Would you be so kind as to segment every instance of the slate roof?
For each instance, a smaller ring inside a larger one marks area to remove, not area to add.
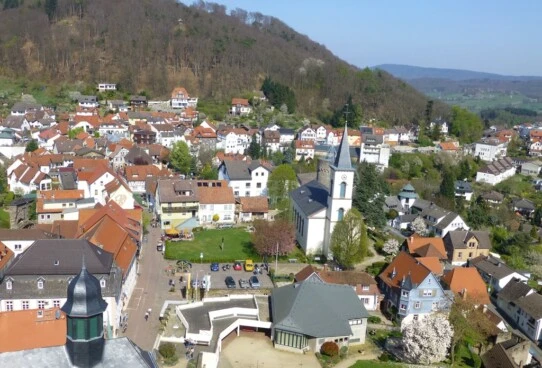
[[[522,298],[520,298],[516,301],[516,305],[525,311],[525,312],[536,320],[542,319],[542,295],[538,294],[539,293],[534,292]]]
[[[348,139],[347,125],[345,125],[345,129],[335,158],[334,165],[337,168],[341,170],[353,170],[350,155],[350,149]]]
[[[504,157],[487,165],[478,171],[481,172],[496,175],[500,174],[506,171],[511,168],[515,167],[514,163],[510,157]]]
[[[271,297],[272,317],[274,328],[291,332],[300,333],[312,337],[350,336],[352,333],[348,320],[359,319],[370,317],[368,313],[351,286],[309,282],[305,281],[273,289]]]
[[[233,160],[224,160],[222,164],[225,168],[228,176],[230,180],[252,180],[251,172],[259,167],[262,167],[269,171],[271,171],[268,166],[264,165],[261,160],[254,160],[249,163],[245,161]]]
[[[328,189],[318,181],[314,180],[293,190],[290,195],[292,200],[297,204],[303,213],[307,216],[309,216],[323,209],[327,208]]]
[[[93,367],[98,368],[123,368],[127,367],[134,368],[159,367],[153,354],[143,350],[126,337],[119,338],[109,339],[105,340],[102,358],[100,363]],[[11,352],[0,354],[0,366],[14,368],[38,367],[45,368],[72,368],[73,366],[70,361],[66,346],[60,346]]]
[[[46,240],[38,240],[23,253],[17,256],[6,272],[6,276],[13,275],[69,275],[78,274],[82,267],[82,259],[84,254],[86,265],[90,271],[95,274],[110,274],[113,262],[113,255],[97,247],[86,240],[66,239],[48,239]]]
[[[494,191],[489,191],[491,192],[486,192],[481,195],[483,199],[488,200],[490,200],[498,202],[502,202],[504,199],[504,195],[498,192]]]
[[[480,256],[475,258],[474,258],[469,261],[469,266],[476,267],[480,271],[492,276],[494,279],[499,280],[510,275],[515,272],[514,270],[509,267],[503,262],[494,257]]]
[[[517,368],[519,367],[507,353],[502,343],[497,344],[487,352],[483,355],[481,357],[484,367],[497,368]]]
[[[82,268],[79,274],[68,284],[67,301],[61,308],[64,313],[71,317],[91,317],[102,313],[107,309],[107,304],[102,296],[100,282],[96,277],[88,272],[83,258]]]
[[[524,282],[517,279],[513,279],[507,283],[505,287],[498,293],[498,298],[502,299],[508,302],[516,302],[521,298],[527,296],[528,293],[532,292],[533,289]]]
[[[471,186],[469,182],[461,180],[456,180],[454,184],[455,186],[455,191],[461,193],[472,193],[473,191]]]
[[[137,163],[140,165],[144,163],[150,166],[153,162],[152,157],[147,154],[141,147],[137,146],[134,145],[125,156],[124,158],[125,162],[129,163],[134,164],[138,161]]]
[[[63,190],[77,190],[76,175],[74,171],[69,171],[71,172],[60,172],[59,175],[59,179]]]
[[[531,201],[526,199],[516,199],[518,200],[514,200],[513,203],[514,207],[523,210],[530,210],[534,211],[536,207],[534,203],[534,202]]]
[[[447,249],[451,250],[458,249],[468,249],[468,242],[473,236],[479,241],[478,249],[491,249],[491,243],[488,231],[475,231],[455,230],[447,233],[443,240],[445,245]]]

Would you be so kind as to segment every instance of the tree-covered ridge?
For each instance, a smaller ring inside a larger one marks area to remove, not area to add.
[[[224,6],[202,2],[189,6],[173,0],[63,0],[49,1],[19,1],[18,5],[0,12],[0,60],[2,67],[0,75],[15,78],[21,77],[53,83],[82,81],[91,84],[107,81],[117,83],[123,91],[134,93],[147,91],[152,98],[168,98],[173,87],[183,85],[191,95],[228,103],[232,97],[249,96],[255,90],[259,90],[268,75],[274,82],[289,88],[295,96],[297,111],[312,116],[331,116],[351,94],[354,103],[359,104],[365,120],[374,118],[395,123],[409,123],[423,114],[426,98],[408,85],[383,71],[360,70],[337,58],[323,46],[296,32],[278,19],[237,9],[228,12]],[[449,112],[445,105],[435,104],[435,113],[444,116]]]

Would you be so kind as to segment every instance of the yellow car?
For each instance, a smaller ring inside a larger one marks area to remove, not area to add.
[[[245,270],[248,272],[252,272],[254,269],[254,264],[252,260],[251,259],[247,259],[245,262]]]

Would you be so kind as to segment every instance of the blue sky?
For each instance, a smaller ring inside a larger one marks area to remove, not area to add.
[[[336,55],[356,66],[362,67],[388,63],[433,67],[465,69],[511,75],[542,75],[542,25],[540,18],[542,11],[542,1],[536,0],[507,1],[499,0],[353,0],[210,0],[227,6],[228,10],[238,8],[273,16],[283,21],[297,31],[324,45]],[[182,0],[189,5],[194,1]]]

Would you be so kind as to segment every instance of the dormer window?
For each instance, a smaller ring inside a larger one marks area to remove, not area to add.
[[[44,288],[44,282],[43,280],[38,280],[37,283],[38,290],[39,288],[40,290]]]
[[[7,280],[6,283],[6,289],[8,290],[12,290],[12,282],[11,280]]]
[[[101,279],[100,282],[100,284],[101,288],[105,288],[106,286],[106,281],[105,279]]]

